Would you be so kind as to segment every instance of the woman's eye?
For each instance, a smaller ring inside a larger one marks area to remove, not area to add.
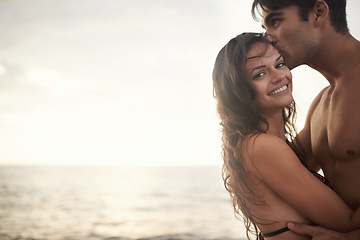
[[[281,62],[276,65],[277,68],[281,68],[281,67],[285,66],[285,63],[283,62]]]
[[[255,76],[254,74],[254,79],[256,79],[261,77],[266,73],[262,72],[257,73]]]

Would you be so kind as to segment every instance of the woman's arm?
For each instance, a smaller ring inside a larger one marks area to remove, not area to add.
[[[268,186],[295,209],[315,224],[338,231],[344,232],[360,228],[360,211],[353,212],[342,200],[337,194],[324,184],[317,179],[302,165],[297,157],[288,145],[282,140],[277,137],[267,134],[262,134],[252,139],[251,143],[247,147],[254,167],[253,172]]]

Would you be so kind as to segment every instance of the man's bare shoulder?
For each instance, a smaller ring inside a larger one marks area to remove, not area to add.
[[[311,104],[308,111],[307,119],[310,119],[312,115],[312,114],[314,111],[319,105],[321,101],[321,99],[327,95],[329,90],[330,90],[330,86],[325,87],[323,90],[320,91],[320,92],[314,99]]]

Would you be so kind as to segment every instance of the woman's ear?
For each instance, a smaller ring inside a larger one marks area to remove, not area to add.
[[[324,0],[317,0],[314,6],[314,12],[315,16],[314,23],[316,27],[320,26],[329,19],[329,8],[327,4]]]

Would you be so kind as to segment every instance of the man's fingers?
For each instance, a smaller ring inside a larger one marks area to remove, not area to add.
[[[287,226],[290,230],[294,232],[299,234],[306,235],[313,237],[315,233],[314,228],[313,226],[305,225],[307,224],[293,223],[288,223]]]
[[[299,234],[306,235],[310,236],[313,240],[345,240],[356,239],[356,240],[360,239],[360,230],[358,230],[346,233],[340,233],[323,227],[317,226],[312,226],[304,224],[290,222],[286,225],[291,231]]]

